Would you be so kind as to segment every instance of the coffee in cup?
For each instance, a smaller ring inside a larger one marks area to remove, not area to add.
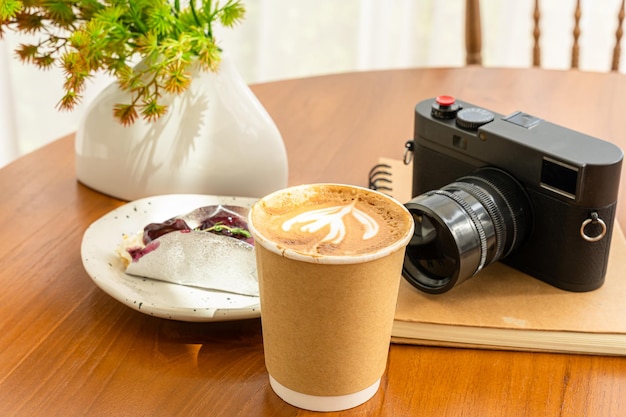
[[[413,221],[405,207],[394,199],[376,191],[354,186],[335,184],[311,184],[280,190],[263,198],[252,207],[249,216],[249,227],[254,239],[260,290],[265,359],[272,388],[281,398],[295,406],[316,411],[334,411],[354,407],[366,401],[376,393],[385,370],[405,248],[413,233]]]

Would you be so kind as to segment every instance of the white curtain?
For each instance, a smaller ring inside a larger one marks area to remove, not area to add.
[[[0,41],[0,167],[10,162],[19,155],[15,128],[16,118],[13,110],[14,100],[9,74],[10,60],[8,48],[6,46],[6,42]]]
[[[216,31],[222,47],[234,61],[247,81],[251,83],[348,71],[426,66],[462,66],[464,62],[463,22],[465,0],[397,0],[392,2],[383,0],[244,0],[248,11],[245,21],[236,28]],[[55,107],[62,94],[63,75],[60,70],[45,72],[19,62],[12,51],[23,38],[10,32],[0,44],[0,166],[17,156],[31,151],[76,129],[85,105],[72,112],[58,112]],[[483,46],[484,66],[530,66],[532,34],[532,0],[503,1],[495,0],[482,0]],[[619,0],[582,0],[581,70],[604,71],[609,69],[611,51],[614,45]],[[575,0],[544,1],[542,5],[542,56],[544,67],[555,69],[568,69]],[[110,81],[100,77],[87,92],[85,103]],[[622,71],[626,73],[626,50],[622,55]]]

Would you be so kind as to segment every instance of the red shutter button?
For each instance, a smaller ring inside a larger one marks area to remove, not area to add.
[[[436,101],[440,106],[447,107],[451,106],[455,104],[455,98],[451,96],[446,95],[436,96]]]
[[[460,105],[456,103],[455,97],[445,95],[441,95],[436,97],[432,103],[431,110],[431,114],[434,118],[439,119],[452,119],[456,117],[457,112],[461,109]]]

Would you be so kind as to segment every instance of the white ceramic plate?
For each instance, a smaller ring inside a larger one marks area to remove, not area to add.
[[[124,266],[115,251],[125,234],[132,234],[142,230],[145,225],[152,222],[161,222],[177,215],[184,214],[202,206],[222,204],[249,207],[257,200],[252,198],[181,194],[183,195],[164,195],[145,198],[128,203],[110,212],[89,226],[83,236],[81,251],[84,268],[98,287],[117,300],[130,307],[145,314],[168,319],[197,322],[234,320],[260,317],[259,298],[255,297],[202,289],[133,276],[126,274]]]

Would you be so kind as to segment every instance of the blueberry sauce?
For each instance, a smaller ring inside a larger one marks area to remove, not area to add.
[[[210,213],[200,218],[198,226],[192,229],[185,220],[179,217],[170,219],[161,223],[151,223],[144,227],[143,238],[143,244],[148,245],[153,241],[166,234],[175,231],[188,232],[192,230],[208,232],[235,238],[243,241],[252,245],[254,244],[252,237],[248,231],[246,218],[231,209],[243,209],[239,207],[224,206],[208,206],[193,211],[198,214],[203,213]]]

